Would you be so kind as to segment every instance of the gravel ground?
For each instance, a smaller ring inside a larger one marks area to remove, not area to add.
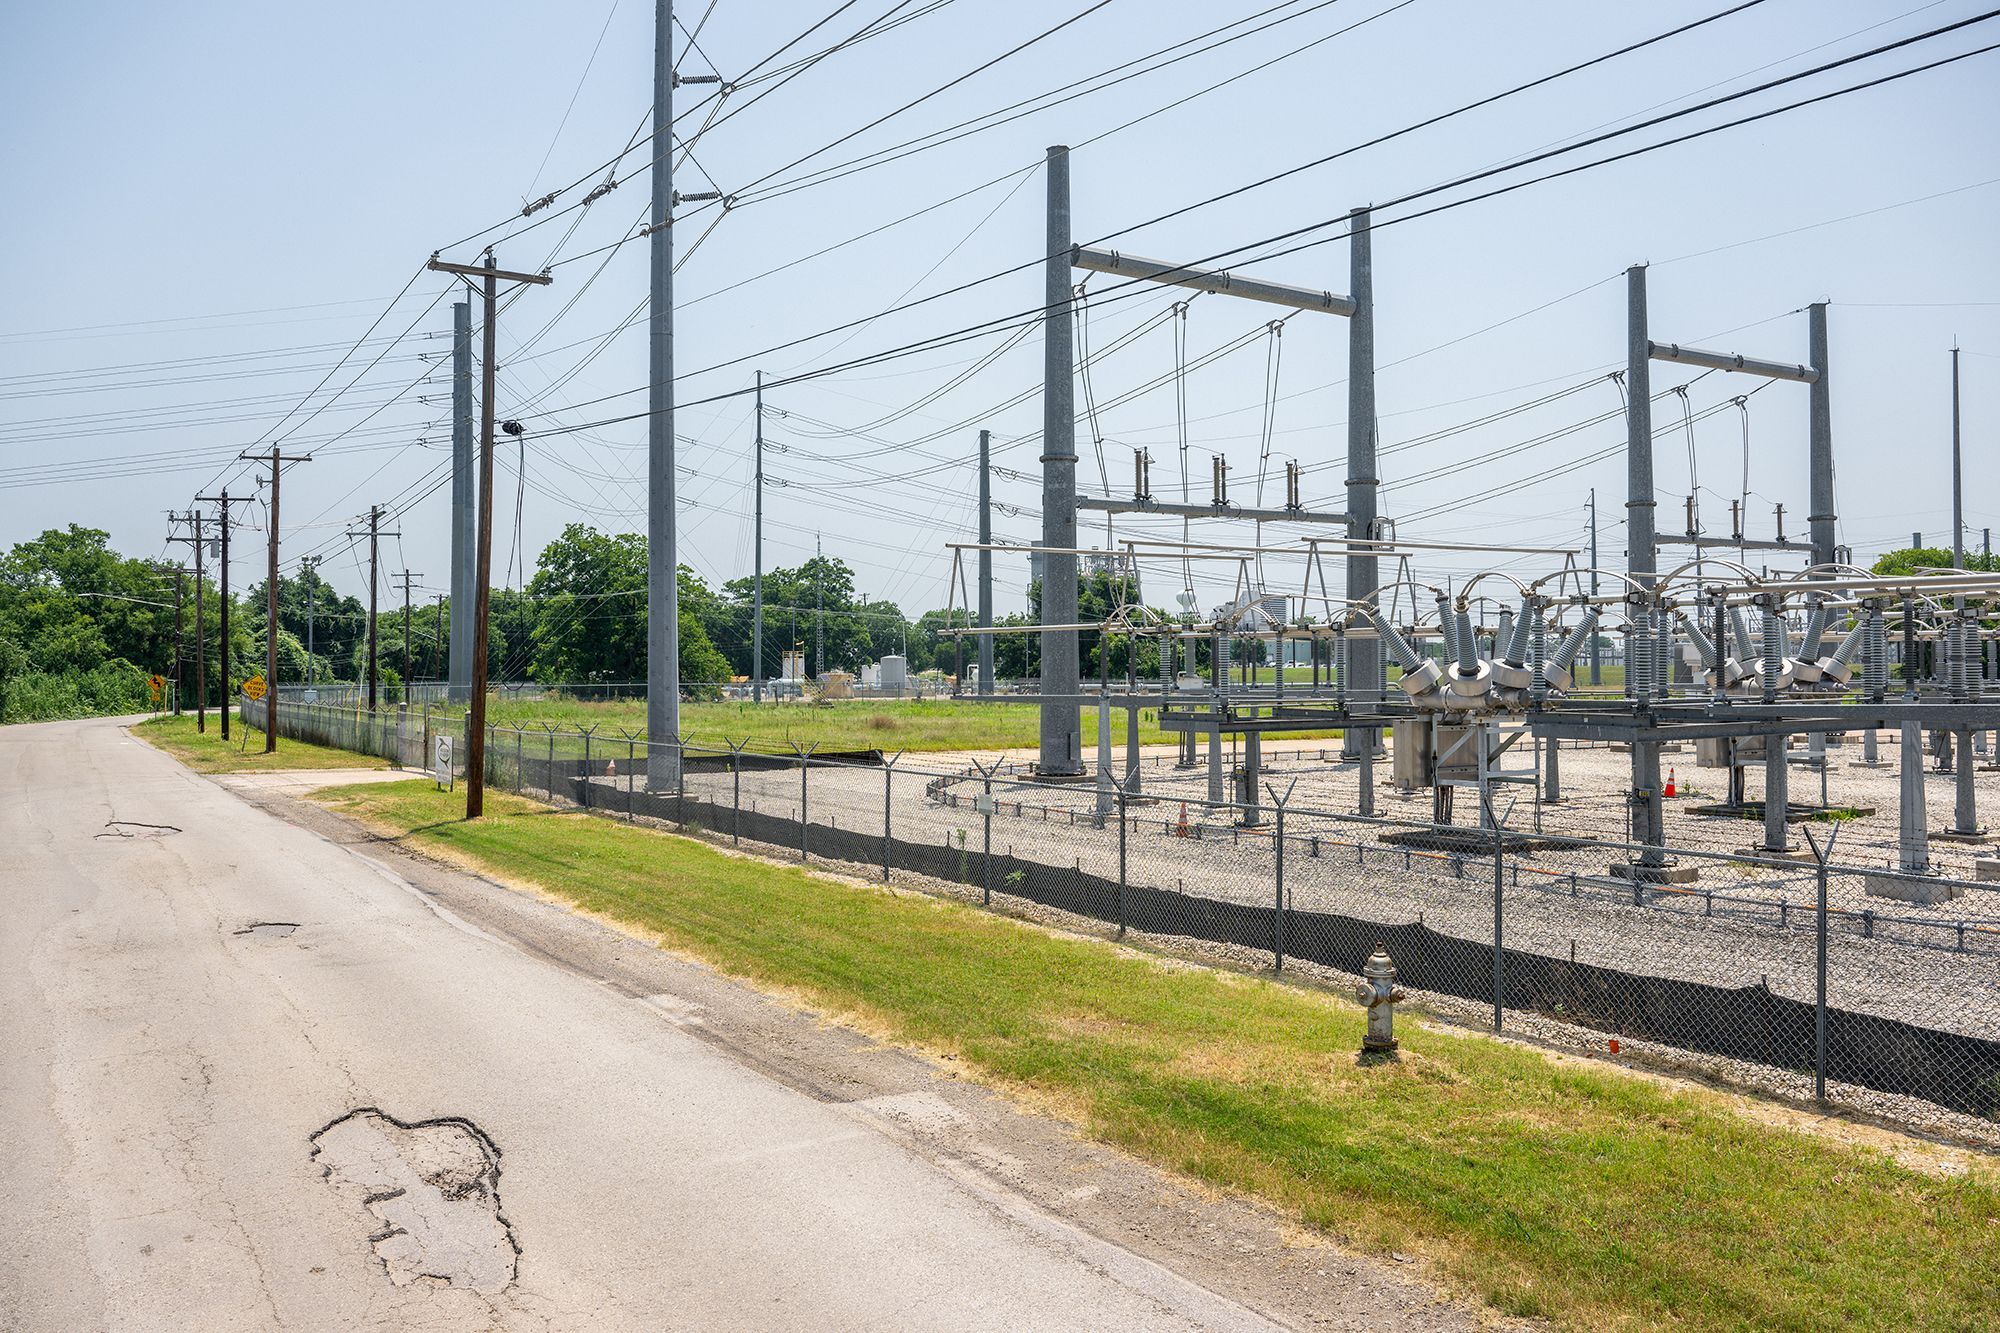
[[[1504,896],[1509,946],[1646,974],[1734,987],[1764,983],[1776,994],[1810,1002],[1816,989],[1812,875],[1711,863],[1695,893],[1646,892],[1647,906],[1633,906],[1630,886],[1606,877],[1607,851],[1597,848],[1510,855]],[[1839,1007],[1982,1037],[2000,1034],[2000,896],[1978,891],[1932,909],[1868,898],[1858,875],[1832,876],[1829,905],[1856,915],[1837,918],[1829,939],[1829,998]],[[1491,860],[1384,848],[1371,826],[1291,815],[1287,820],[1288,905],[1392,924],[1415,922],[1475,942],[1492,939]],[[1127,839],[1128,882],[1260,905],[1272,900],[1276,857],[1271,834],[1206,825],[1200,839],[1173,836],[1182,792],[1202,789],[1202,775],[1172,774],[1170,761],[1143,773],[1158,803],[1133,804]],[[1117,879],[1117,829],[1095,827],[1093,790],[995,780],[994,850]],[[930,774],[968,774],[975,756],[926,756],[920,773],[901,766],[893,781],[892,828],[897,839],[963,847],[976,862],[983,829],[973,804],[979,780],[952,782],[955,807],[926,794]],[[886,777],[881,769],[813,769],[808,802],[812,822],[874,833],[882,828]],[[1605,749],[1564,751],[1565,784],[1577,796],[1574,807],[1545,809],[1544,831],[1586,833],[1592,807],[1623,812],[1611,790],[1626,774],[1627,757]],[[1353,767],[1323,760],[1313,746],[1266,750],[1276,784],[1297,780],[1291,807],[1352,808]],[[796,820],[801,803],[798,773],[776,770],[741,774],[744,808]],[[1835,801],[1887,805],[1893,826],[1894,773],[1838,767],[1829,777]],[[1671,837],[1715,823],[1726,827],[1711,839],[1726,849],[1742,842],[1736,822],[1677,814],[1668,823]],[[1388,812],[1415,820],[1429,816],[1428,792],[1404,799],[1382,790]],[[727,805],[729,775],[694,775],[696,792]],[[1981,774],[1982,794],[2000,798],[1994,775]],[[1862,934],[1864,909],[1907,920],[1874,920]],[[1842,834],[1843,852],[1854,827],[1884,819],[1851,821]],[[1966,948],[1957,949],[1959,922],[1968,924]]]
[[[1510,1010],[1505,1016],[1505,1032],[1510,1038],[1635,1068],[1689,1078],[1723,1088],[1749,1091],[1816,1110],[1812,1077],[1797,1072],[1625,1038],[1614,1052],[1606,1033],[1539,1014]],[[1846,1115],[1911,1130],[1941,1141],[2000,1153],[2000,1125],[1918,1099],[1832,1081],[1827,1086],[1828,1102]],[[1125,944],[1188,958],[1199,963],[1248,971],[1269,971],[1269,953],[1179,936],[1131,933],[1122,938]],[[1417,990],[1411,993],[1402,1020],[1424,1019],[1478,1029],[1491,1027],[1491,1007],[1455,996]],[[1007,894],[1002,884],[992,898],[995,911],[1062,930],[1107,938],[1115,933],[1108,923]],[[1358,978],[1338,970],[1293,959],[1286,962],[1286,976],[1347,995]],[[978,887],[897,870],[893,873],[896,885],[975,903],[982,899]],[[783,860],[797,855],[796,848],[745,844],[745,848]],[[878,879],[879,866],[831,863],[863,879]],[[946,834],[969,825],[968,845],[978,848],[977,819],[959,818]],[[1030,852],[1041,833],[1015,839],[1010,846],[1016,855]],[[998,831],[1005,823],[996,819],[996,851],[1010,848]],[[814,776],[814,801],[818,799],[820,778]],[[728,797],[727,786],[707,794]],[[777,809],[760,801],[759,808],[777,814]],[[727,842],[725,836],[710,832],[712,841]],[[879,804],[869,812],[879,820]]]

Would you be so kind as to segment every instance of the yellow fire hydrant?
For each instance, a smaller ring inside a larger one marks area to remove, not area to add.
[[[1379,943],[1362,970],[1363,981],[1355,988],[1356,997],[1369,1011],[1362,1049],[1364,1054],[1372,1052],[1394,1052],[1398,1047],[1393,1028],[1393,1006],[1406,998],[1405,992],[1395,986],[1396,969],[1384,946]]]

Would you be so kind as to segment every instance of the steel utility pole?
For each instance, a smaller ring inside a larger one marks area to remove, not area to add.
[[[492,521],[492,481],[495,416],[496,348],[498,284],[500,280],[543,286],[553,281],[547,273],[527,274],[498,270],[490,247],[479,267],[444,262],[432,255],[427,268],[480,279],[479,290],[483,299],[481,413],[478,485],[478,518],[476,546],[470,692],[466,734],[467,819],[478,818],[483,812],[486,698]]]
[[[379,540],[381,536],[401,537],[399,532],[383,534],[378,528],[382,511],[380,505],[370,505],[367,532],[349,531],[343,534],[351,539],[365,535],[369,538],[369,593],[367,619],[367,677],[366,694],[367,708],[371,713],[377,710],[378,680],[378,636]]]
[[[650,216],[649,403],[648,430],[648,598],[647,789],[679,789],[681,768],[678,750],[680,707],[673,364],[672,228],[674,143],[672,98],[675,76],[672,53],[672,0],[656,0],[653,130],[653,174]]]
[[[1595,488],[1591,487],[1589,492],[1590,580],[1590,594],[1595,599],[1599,590],[1599,578],[1598,515]],[[1602,650],[1598,635],[1593,631],[1589,647],[1590,655],[1590,683],[1594,686],[1601,685]]]
[[[981,429],[979,436],[979,540],[981,548],[978,554],[978,626],[986,631],[992,628],[992,542],[990,468],[990,430]],[[992,633],[981,633],[978,642],[979,696],[990,696],[994,691],[994,644]]]
[[[1349,347],[1346,503],[1349,539],[1376,543],[1381,537],[1378,503],[1379,480],[1376,447],[1377,413],[1374,373],[1371,210],[1359,207],[1349,214],[1350,272],[1349,299],[1354,306],[1349,325]],[[1348,668],[1355,681],[1343,681],[1350,700],[1380,706],[1384,684],[1382,649],[1377,638],[1364,636],[1348,640]],[[1349,547],[1345,563],[1345,595],[1354,601],[1372,596],[1380,588],[1377,546]],[[1379,742],[1379,732],[1349,727],[1343,740],[1343,757],[1362,761],[1365,782],[1362,814],[1373,814],[1371,759]]]
[[[762,373],[760,369],[756,372],[754,492],[752,669],[753,701],[761,703],[763,696],[763,594],[762,583],[763,491],[764,483],[763,460],[763,422]]]
[[[230,703],[231,697],[229,623],[230,619],[229,554],[231,523],[229,506],[233,503],[246,503],[251,497],[231,497],[225,487],[218,496],[196,496],[197,502],[215,502],[219,504],[220,544],[219,556],[220,566],[219,586],[220,606],[220,664],[222,672],[223,698],[219,711],[222,739],[230,739]]]
[[[311,455],[283,456],[278,445],[272,445],[268,457],[271,470],[270,484],[266,616],[266,655],[264,711],[265,732],[264,753],[275,753],[277,746],[279,601],[280,483],[282,465],[287,462],[311,462]],[[261,455],[246,454],[239,456],[248,461],[261,461]]]
[[[402,581],[404,602],[403,613],[403,644],[404,648],[403,701],[408,702],[410,698],[410,685],[413,678],[413,653],[411,635],[411,595],[413,579],[423,577],[406,569],[397,577]]]
[[[195,595],[195,650],[197,721],[198,733],[206,734],[206,716],[205,662],[206,658],[204,607],[204,574],[203,567],[204,541],[202,529],[205,516],[193,509],[184,515],[169,514],[170,522],[189,522],[194,530],[192,536],[169,535],[168,541],[190,543],[194,551]]]

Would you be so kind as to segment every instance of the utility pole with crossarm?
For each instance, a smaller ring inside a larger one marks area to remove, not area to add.
[[[264,711],[265,730],[264,753],[274,753],[277,749],[279,593],[280,481],[283,463],[312,462],[310,454],[286,456],[275,443],[269,451],[270,479],[268,554],[267,560],[266,655]],[[245,453],[239,456],[248,461],[264,461],[265,455]]]
[[[195,496],[197,503],[218,503],[220,532],[219,554],[220,568],[220,664],[222,672],[223,698],[219,712],[222,739],[230,740],[230,702],[233,692],[230,676],[230,655],[229,626],[231,603],[229,587],[229,546],[231,526],[230,504],[247,502],[253,497],[231,496],[225,486],[218,496]]]
[[[483,811],[485,733],[492,526],[492,483],[494,443],[498,282],[504,281],[547,286],[552,280],[548,273],[528,274],[498,270],[490,247],[480,267],[443,262],[434,253],[427,265],[432,270],[460,275],[476,288],[483,301],[481,412],[474,614],[472,653],[472,678],[466,732],[467,819],[479,818]]]

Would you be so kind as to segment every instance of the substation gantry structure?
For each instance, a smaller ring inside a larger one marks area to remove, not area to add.
[[[1395,738],[1392,782],[1434,789],[1434,824],[1450,825],[1453,788],[1478,789],[1477,847],[1496,830],[1495,791],[1521,783],[1539,800],[1561,800],[1558,741],[1608,742],[1630,748],[1631,784],[1624,832],[1633,852],[1610,872],[1645,883],[1693,880],[1696,867],[1672,862],[1664,834],[1661,750],[1694,742],[1700,764],[1730,769],[1729,796],[1717,813],[1762,815],[1757,857],[1793,856],[1788,771],[1800,759],[1824,772],[1826,737],[1860,731],[1870,764],[1878,729],[1897,732],[1903,753],[1898,855],[1870,890],[1927,902],[1931,836],[1977,840],[1972,737],[2000,728],[2000,575],[1929,570],[1885,580],[1852,567],[1837,548],[1826,303],[1807,307],[1809,363],[1788,363],[1652,340],[1644,265],[1627,270],[1627,569],[1579,568],[1578,551],[1400,540],[1379,513],[1369,210],[1349,214],[1350,282],[1347,295],[1074,244],[1066,148],[1048,150],[1042,541],[1031,546],[953,543],[952,599],[966,593],[965,555],[1034,554],[1044,569],[1040,624],[952,628],[960,644],[1018,633],[1039,638],[1041,671],[1035,692],[992,697],[1039,706],[1038,777],[1089,782],[1081,750],[1083,707],[1098,709],[1098,809],[1138,792],[1140,712],[1156,710],[1161,730],[1180,736],[1180,768],[1197,769],[1205,740],[1208,798],[1259,824],[1263,737],[1338,729],[1358,782],[1358,813],[1374,817],[1382,735]],[[1220,475],[1208,504],[1162,502],[1152,494],[1142,453],[1130,498],[1076,495],[1072,269],[1213,292],[1349,320],[1346,512],[1327,514],[1300,505],[1294,464],[1282,510],[1235,507]],[[1702,534],[1656,532],[1650,366],[1655,360],[1807,386],[1808,540],[1753,540]],[[1267,546],[1124,538],[1097,550],[1078,546],[1078,511],[1087,511],[1343,526],[1344,534]],[[1147,609],[1138,595],[1137,573],[1149,563],[1186,569],[1199,561],[1235,564],[1237,596],[1204,615],[1185,597],[1178,617]],[[1543,556],[1554,569],[1531,582],[1495,569],[1445,591],[1412,578],[1412,564],[1433,554]],[[1953,825],[1927,830],[1922,785],[1925,732],[1959,752]],[[1078,622],[1077,573],[1080,557],[1109,558],[1127,586],[1120,606],[1100,622]],[[1125,680],[1110,678],[1111,653],[1099,652],[1099,680],[1081,680],[1082,636],[1158,643],[1158,679],[1139,679],[1137,650],[1125,652]],[[1584,688],[1575,680],[1578,656],[1608,634],[1623,637],[1623,690]],[[1716,548],[1800,553],[1808,562],[1799,573],[1760,574]],[[1306,572],[1298,591],[1271,592],[1249,572],[1267,558],[1296,559]],[[1126,712],[1128,762],[1122,780],[1112,774],[1113,713]],[[1272,645],[1270,681],[1231,669],[1262,652]],[[1693,558],[1661,574],[1661,546],[1692,545]],[[1286,680],[1299,641],[1307,643],[1310,683]],[[1762,801],[1747,800],[1743,773],[1762,766]],[[1327,557],[1345,562],[1338,596],[1324,578]],[[1224,740],[1239,742],[1240,762],[1224,767]],[[1381,558],[1397,561],[1399,577],[1381,581]],[[1790,737],[1808,738],[1804,756],[1791,755]]]

